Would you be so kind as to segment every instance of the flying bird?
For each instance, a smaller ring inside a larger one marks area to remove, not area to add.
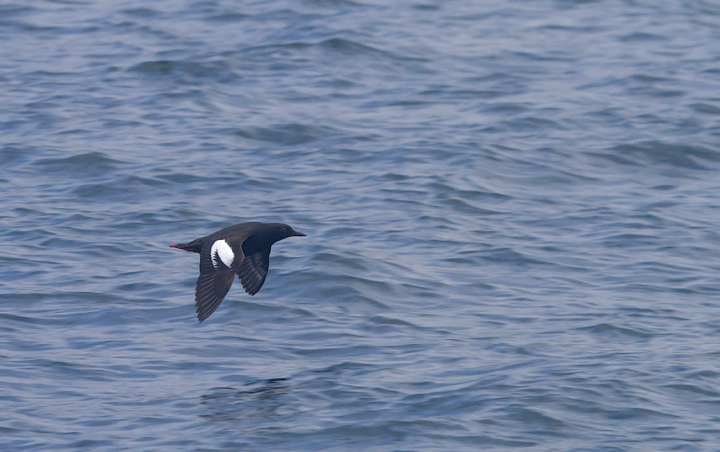
[[[174,244],[169,246],[200,254],[200,275],[197,281],[195,294],[197,318],[201,322],[208,318],[217,308],[228,292],[233,283],[234,277],[237,274],[246,292],[251,295],[256,294],[262,286],[268,273],[271,247],[274,243],[289,237],[307,235],[295,231],[288,224],[248,222],[231,226],[204,237],[196,239],[186,244]]]

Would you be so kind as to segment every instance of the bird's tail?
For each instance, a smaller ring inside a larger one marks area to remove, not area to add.
[[[181,249],[190,252],[200,253],[202,248],[202,241],[199,239],[198,239],[186,244],[173,244],[169,247]]]

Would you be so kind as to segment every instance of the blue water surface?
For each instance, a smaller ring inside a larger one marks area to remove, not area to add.
[[[67,1],[32,0],[0,3],[0,437],[2,451],[718,451],[720,442],[720,5],[710,1],[589,0],[403,1]],[[200,325],[194,315],[198,256],[167,247],[246,221],[284,222],[309,235],[275,244],[265,287],[252,298],[236,283],[217,312]]]

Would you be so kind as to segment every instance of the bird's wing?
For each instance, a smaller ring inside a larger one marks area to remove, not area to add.
[[[246,236],[236,238],[207,240],[203,245],[200,255],[200,274],[206,274],[226,270],[229,268],[238,268],[244,259],[244,254],[242,248],[242,243],[246,240]]]
[[[233,283],[236,268],[241,265],[245,257],[242,251],[242,240],[225,240],[205,241],[200,254],[200,274],[196,286],[196,310],[198,319],[201,323],[214,312],[225,297]],[[221,246],[215,245],[220,241],[224,242]],[[226,254],[229,248],[232,254]],[[229,265],[225,265],[226,261]]]
[[[253,295],[259,291],[263,284],[267,275],[269,267],[269,262],[270,246],[267,249],[245,257],[241,264],[237,269],[237,273],[245,290],[248,294]]]
[[[210,316],[218,307],[228,292],[233,283],[235,272],[231,269],[217,271],[200,275],[197,281],[196,288],[196,309],[198,320],[201,322]]]

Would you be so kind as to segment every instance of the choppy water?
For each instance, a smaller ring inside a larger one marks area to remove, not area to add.
[[[0,384],[1,451],[340,451],[571,451],[720,451],[720,7],[709,1],[402,1],[398,2],[306,1],[233,2],[33,1],[0,4]],[[237,284],[211,319],[198,325],[193,307],[198,258],[167,247],[243,221],[281,221],[309,235],[275,245],[268,279],[257,297],[248,297]]]

